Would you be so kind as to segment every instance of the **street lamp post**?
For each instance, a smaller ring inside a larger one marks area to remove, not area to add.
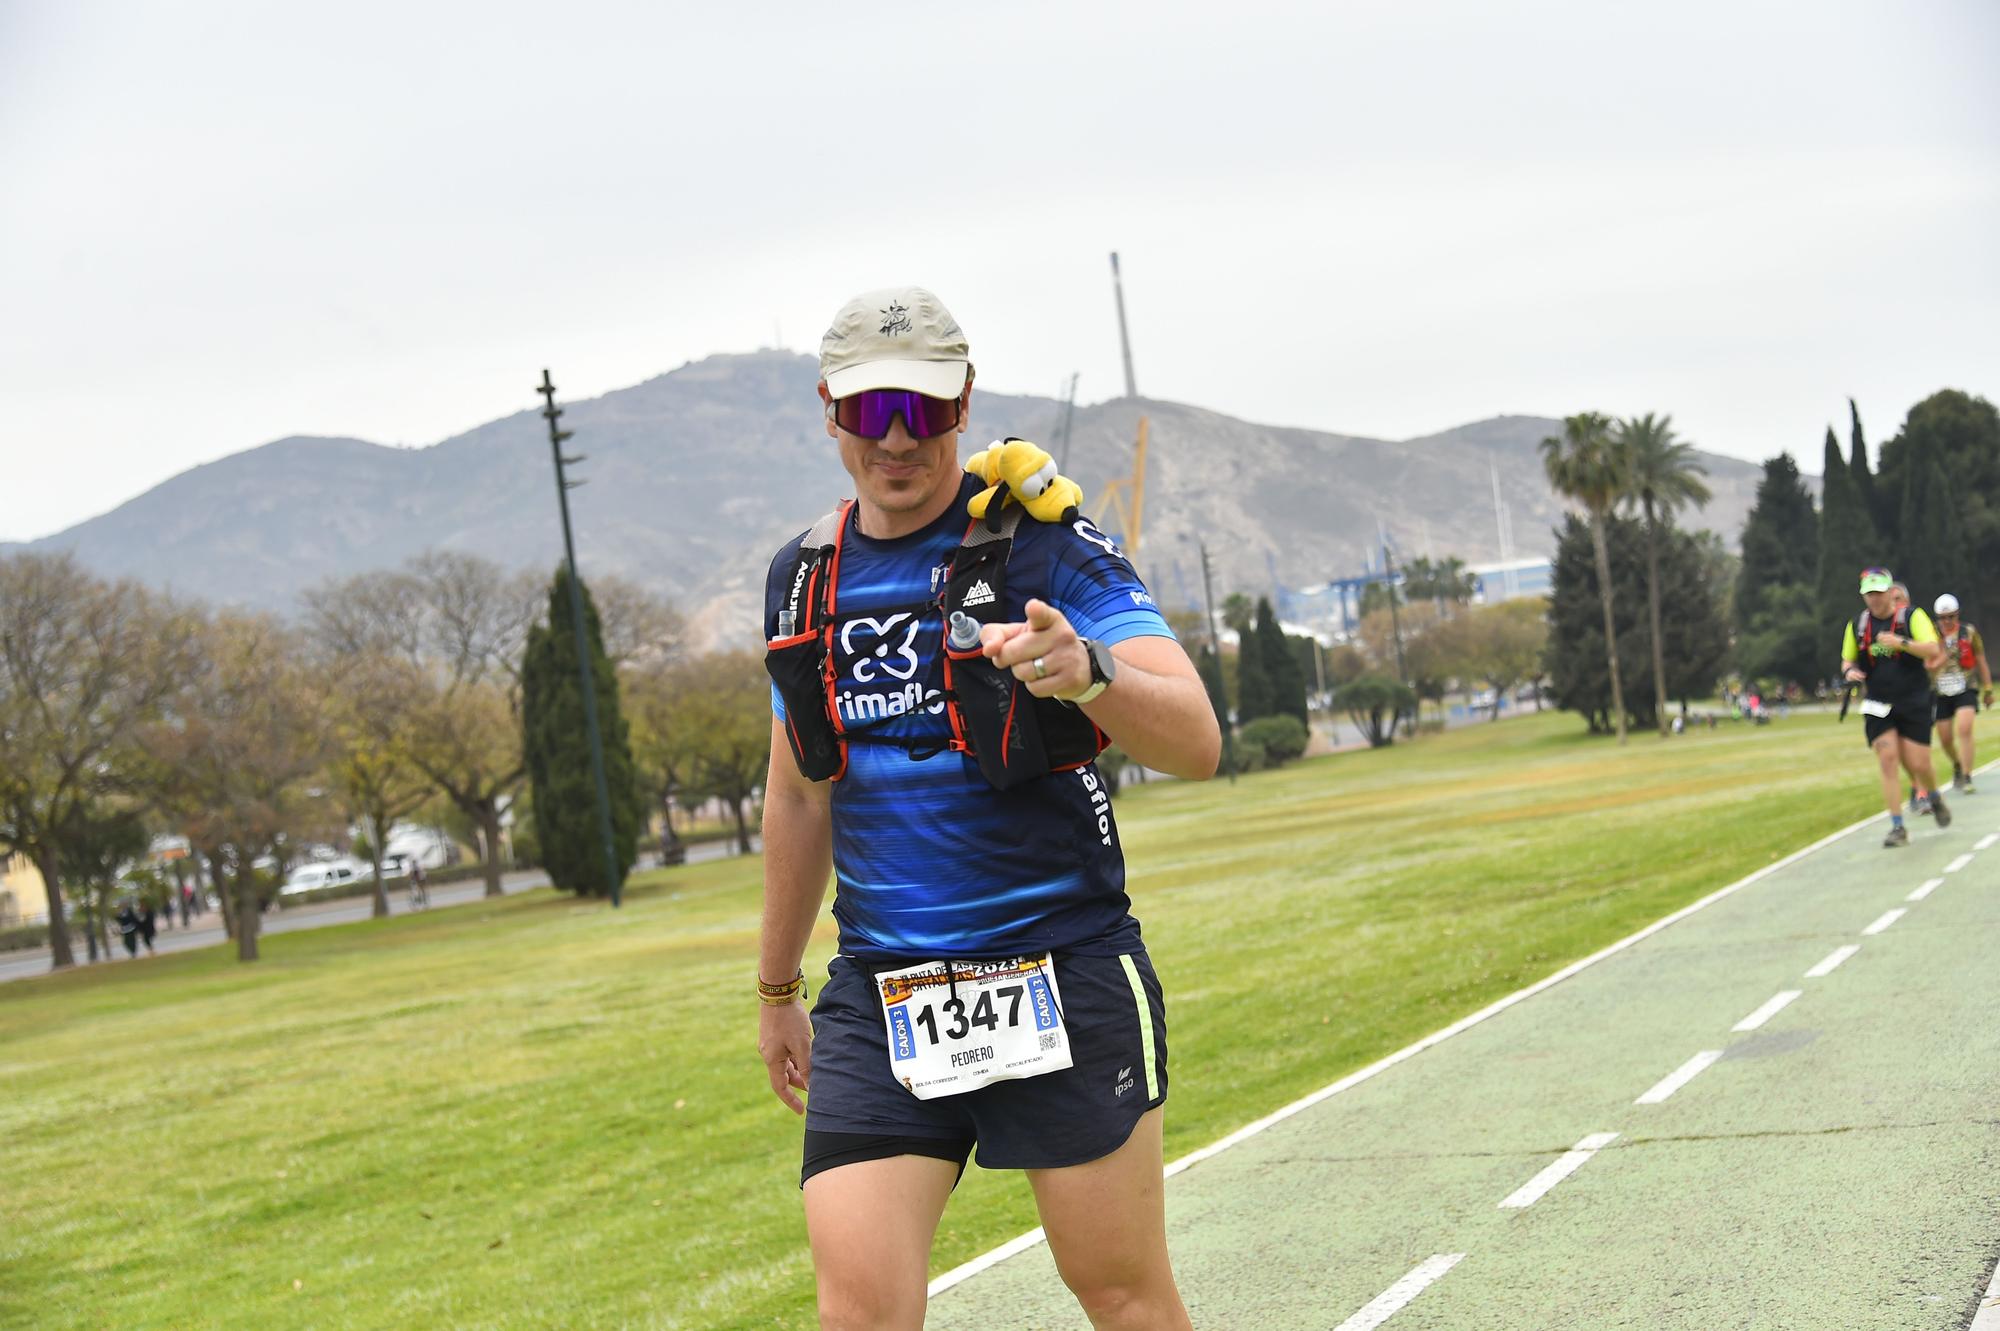
[[[618,870],[592,671],[576,563],[567,492],[585,482],[567,480],[564,466],[585,461],[585,456],[565,457],[560,446],[574,433],[559,429],[557,422],[563,411],[555,405],[555,389],[547,368],[538,391],[547,400],[542,414],[548,421],[564,538],[570,594],[571,615],[582,693],[604,864],[613,908],[622,905],[622,883]]]

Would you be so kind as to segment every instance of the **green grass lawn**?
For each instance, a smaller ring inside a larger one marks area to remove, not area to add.
[[[0,1325],[27,1327],[468,1327],[689,1328],[813,1326],[810,1271],[796,1186],[800,1123],[771,1097],[755,1052],[754,958],[759,862],[744,858],[642,876],[619,912],[546,893],[262,940],[265,960],[241,966],[219,948],[0,986]],[[1153,783],[1118,799],[1136,906],[1168,995],[1173,1086],[1167,1117],[1169,1159],[1196,1148],[1878,807],[1859,725],[1816,715],[1618,747],[1585,737],[1575,717],[1549,715],[1481,725],[1385,751],[1332,756],[1228,784]],[[1020,1178],[971,1170],[937,1243],[935,1269],[945,1269],[1036,1223]],[[833,941],[829,923],[817,936],[807,973],[820,975]]]

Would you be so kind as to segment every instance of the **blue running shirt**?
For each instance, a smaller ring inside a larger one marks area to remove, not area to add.
[[[1131,917],[1115,820],[1095,763],[997,790],[985,781],[974,758],[945,748],[952,734],[941,698],[943,616],[936,600],[968,524],[962,501],[925,529],[890,541],[863,536],[851,512],[843,539],[836,608],[837,704],[848,727],[875,722],[875,733],[920,742],[918,749],[852,737],[846,774],[832,786],[833,854],[837,880],[834,910],[842,953],[882,960],[997,957],[1054,949],[1103,955],[1135,947],[1139,929]],[[1063,612],[1079,634],[1110,645],[1138,636],[1174,636],[1129,561],[1087,518],[1068,525],[1022,520],[1006,566],[1006,621],[1023,620],[1026,600],[1039,596]],[[764,632],[772,639],[799,545],[796,537],[776,553],[767,578]],[[968,474],[961,501],[984,487]],[[784,706],[773,689],[773,711],[782,718]]]

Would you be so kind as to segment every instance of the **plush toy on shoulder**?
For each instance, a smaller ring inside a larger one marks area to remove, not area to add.
[[[965,470],[980,478],[988,487],[967,501],[970,517],[983,520],[991,513],[995,521],[1007,504],[1019,503],[1031,518],[1044,523],[1073,522],[1085,496],[1077,483],[1060,474],[1050,453],[1032,442],[1012,437],[993,443],[967,460]],[[996,496],[1003,496],[996,508]]]

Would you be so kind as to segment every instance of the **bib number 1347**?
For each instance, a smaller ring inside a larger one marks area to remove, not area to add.
[[[892,1072],[920,1100],[962,1093],[991,1082],[1035,1076],[1071,1067],[1071,1057],[1052,960],[1048,953],[996,962],[938,961],[881,974],[876,977],[884,1012]]]

